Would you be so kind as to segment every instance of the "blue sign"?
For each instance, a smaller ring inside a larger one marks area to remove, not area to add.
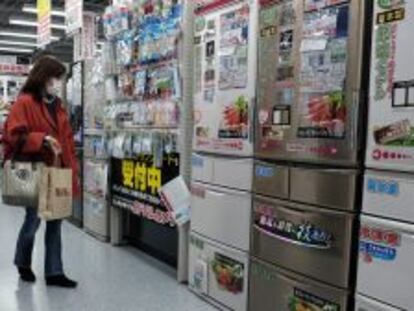
[[[193,155],[192,158],[192,166],[195,167],[203,167],[204,165],[204,161],[202,157],[195,155]]]
[[[376,244],[362,241],[360,241],[359,247],[359,251],[362,253],[369,255],[374,258],[385,261],[394,261],[396,258],[397,253],[396,249],[389,247]]]
[[[371,178],[370,177],[367,181],[367,191],[371,193],[388,195],[391,196],[398,196],[399,194],[399,183],[395,181],[391,180],[386,180]]]
[[[270,178],[274,176],[275,172],[274,173],[274,168],[270,167],[263,166],[259,165],[258,164],[255,168],[255,175],[258,177]]]

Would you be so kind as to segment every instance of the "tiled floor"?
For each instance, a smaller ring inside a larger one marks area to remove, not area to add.
[[[43,247],[44,223],[38,233],[35,247],[33,267],[38,278],[37,282],[33,285],[19,281],[15,268],[12,264],[16,238],[23,219],[24,210],[12,207],[0,206],[0,311],[159,311],[163,310],[174,311],[211,311],[216,310],[189,292],[185,286],[178,285],[175,279],[175,272],[171,269],[134,249],[126,247],[115,247],[99,242],[82,231],[65,222],[63,229],[63,243],[65,267],[67,274],[81,283],[78,288],[74,290],[47,288],[44,283],[43,276]]]

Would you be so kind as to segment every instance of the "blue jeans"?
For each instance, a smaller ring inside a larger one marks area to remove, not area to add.
[[[18,237],[14,262],[17,267],[24,267],[29,268],[31,267],[34,242],[36,233],[40,225],[41,221],[37,214],[37,210],[33,208],[26,208],[26,216]],[[61,239],[61,220],[55,220],[46,222],[45,247],[45,275],[48,276],[63,274]]]

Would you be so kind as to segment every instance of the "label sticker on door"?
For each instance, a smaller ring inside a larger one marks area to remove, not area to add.
[[[271,237],[290,243],[310,248],[323,249],[329,249],[332,247],[333,237],[331,233],[321,228],[319,228],[310,222],[294,223],[286,219],[280,218],[275,215],[275,211],[270,207],[262,205],[255,207],[255,218],[254,227],[262,233]]]
[[[397,249],[401,244],[401,238],[400,234],[394,231],[371,227],[367,225],[363,225],[360,230],[360,235],[359,252],[361,256],[363,256],[364,262],[371,263],[374,259],[382,261],[394,261],[397,256]]]
[[[340,306],[337,304],[328,300],[322,298],[310,293],[294,287],[294,293],[289,299],[289,311],[302,311],[300,310],[308,311],[306,310],[315,311],[340,311]]]
[[[213,271],[220,289],[230,292],[234,294],[239,294],[243,292],[244,282],[244,264],[233,259],[218,253],[216,253],[214,259],[211,263],[212,271]]]

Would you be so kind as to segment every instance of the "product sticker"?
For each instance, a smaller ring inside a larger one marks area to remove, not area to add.
[[[216,21],[214,20],[209,20],[207,23],[207,29],[210,30],[215,30],[216,28]]]
[[[247,98],[243,96],[239,96],[235,101],[224,107],[220,124],[218,135],[219,138],[240,138],[247,139],[248,137],[249,103]]]
[[[334,239],[331,233],[309,222],[295,223],[285,219],[279,218],[276,214],[275,210],[268,206],[263,205],[255,206],[255,214],[254,227],[264,234],[282,241],[286,241],[304,247],[320,249],[331,249]]]
[[[266,125],[261,127],[261,135],[263,139],[268,140],[276,140],[280,141],[284,139],[284,136],[285,128],[281,126],[270,126]]]
[[[197,260],[194,269],[192,284],[196,290],[200,292],[200,293],[207,294],[208,288],[208,264],[206,261],[202,260]]]
[[[263,279],[266,280],[270,281],[273,280],[277,280],[278,278],[277,274],[276,274],[275,270],[271,269],[264,265],[256,262],[251,262],[251,267],[250,267],[252,275],[258,276]]]
[[[294,288],[294,293],[289,299],[289,311],[340,311],[340,305],[331,301],[325,299],[308,292],[302,290],[298,288]]]
[[[395,197],[399,196],[400,191],[399,187],[399,183],[397,181],[389,180],[385,180],[373,178],[368,178],[367,183],[367,191],[370,193],[378,194],[382,194]]]
[[[194,45],[197,45],[201,44],[202,40],[202,37],[200,36],[195,36],[194,39]]]
[[[219,68],[219,86],[221,90],[225,90],[237,88],[244,88],[247,86],[248,74],[247,66],[248,60],[248,42],[249,20],[249,6],[242,7],[243,8],[224,14],[220,18],[220,55]]]
[[[204,241],[193,235],[190,235],[190,244],[201,250],[205,249],[204,248]]]
[[[192,157],[192,165],[193,167],[202,168],[204,167],[204,161],[203,157],[193,154]]]
[[[204,101],[208,103],[212,103],[214,102],[215,94],[215,88],[213,87],[209,87],[204,90]]]
[[[269,117],[269,114],[267,110],[261,109],[259,112],[258,116],[259,118],[259,124],[263,125],[264,124],[268,121]]]
[[[269,178],[273,177],[275,175],[275,171],[273,167],[271,167],[260,165],[256,165],[255,168],[255,175],[256,177]]]
[[[273,125],[282,125],[286,126],[290,125],[291,121],[291,108],[290,106],[286,106],[278,105],[273,108]]]
[[[195,93],[200,93],[202,90],[202,47],[200,46],[196,46],[194,54],[195,54],[194,67],[194,71],[195,89]]]
[[[216,252],[214,258],[211,262],[211,267],[218,285],[221,290],[229,292],[235,294],[239,294],[243,292],[244,286],[244,275],[245,273],[244,268],[244,264],[238,261]]]
[[[215,53],[215,41],[211,41],[206,43],[206,57],[209,58],[214,57]]]
[[[195,20],[195,28],[196,32],[201,32],[205,29],[206,23],[206,21],[204,17],[200,16],[198,16]]]
[[[360,231],[360,240],[359,249],[360,255],[362,255],[364,260],[368,263],[372,262],[375,259],[383,261],[394,261],[397,256],[397,249],[401,244],[401,238],[400,234],[396,232],[391,230],[387,230],[366,225],[362,225]]]
[[[279,23],[281,27],[287,27],[295,24],[296,16],[295,10],[293,5],[293,1],[284,1],[286,2],[279,5],[280,17]]]
[[[397,8],[399,9],[389,10],[391,11],[382,12],[377,14],[377,18],[376,20],[377,24],[383,24],[396,22],[404,20],[405,16],[405,9],[403,8]]]

